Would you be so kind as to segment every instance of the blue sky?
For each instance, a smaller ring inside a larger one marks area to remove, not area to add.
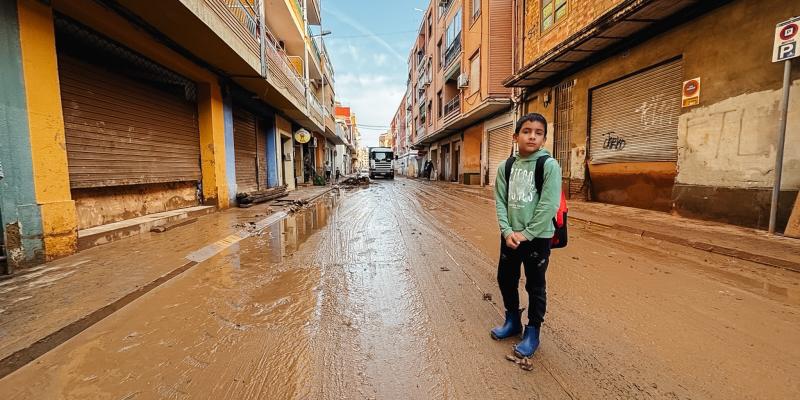
[[[407,59],[423,14],[414,8],[425,9],[429,0],[321,0],[323,29],[333,32],[324,39],[335,70],[335,88],[338,99],[346,106],[350,106],[357,116],[361,129],[363,146],[376,146],[378,137],[388,126],[405,92],[407,73]],[[384,129],[371,129],[365,125],[379,126]]]

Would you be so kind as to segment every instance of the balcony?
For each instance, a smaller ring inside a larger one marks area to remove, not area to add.
[[[269,77],[285,88],[296,102],[301,105],[305,103],[305,86],[300,77],[296,74],[296,70],[284,52],[276,47],[271,41],[267,40],[265,50],[269,73]]]
[[[462,44],[460,39],[457,39],[447,47],[445,54],[444,67],[446,69],[457,59],[461,52],[462,48]]]
[[[446,104],[444,108],[444,117],[447,118],[453,115],[460,113],[460,96],[457,95],[452,99],[448,102]]]
[[[310,92],[309,91],[308,99],[309,107],[309,111],[312,118],[321,126],[323,126],[323,116],[325,111],[316,95]]]
[[[205,0],[206,5],[231,28],[239,39],[243,41],[251,52],[257,56],[260,52],[260,41],[258,27],[259,26],[257,5],[243,0]]]

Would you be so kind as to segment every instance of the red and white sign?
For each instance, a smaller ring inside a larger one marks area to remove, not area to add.
[[[800,56],[800,46],[798,42],[800,38],[800,17],[795,17],[787,21],[777,24],[775,34],[775,38],[772,62],[778,62],[788,60]]]
[[[688,80],[683,83],[682,96],[682,107],[689,107],[694,106],[699,104],[700,93],[701,83],[701,79],[700,77]]]

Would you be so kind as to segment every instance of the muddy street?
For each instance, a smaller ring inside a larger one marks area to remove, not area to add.
[[[542,346],[533,359],[533,371],[524,371],[505,359],[514,341],[495,342],[489,336],[489,329],[502,322],[502,303],[495,278],[499,247],[493,200],[483,191],[417,180],[378,180],[368,187],[343,189],[318,200],[312,206],[233,244],[121,309],[0,381],[3,399],[478,399],[531,398],[562,399],[624,398],[705,399],[784,399],[800,397],[800,382],[795,378],[800,362],[800,274],[753,263],[575,221],[571,222],[569,248],[554,251],[548,275],[548,311],[543,328]]]

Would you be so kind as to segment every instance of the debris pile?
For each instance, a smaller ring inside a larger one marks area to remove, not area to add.
[[[340,182],[339,185],[346,186],[352,186],[369,185],[370,181],[369,177],[365,175],[356,175],[358,176],[349,177]]]
[[[238,204],[240,208],[248,208],[255,204],[257,204],[287,196],[286,185],[259,191],[247,193],[240,193],[236,196]]]

